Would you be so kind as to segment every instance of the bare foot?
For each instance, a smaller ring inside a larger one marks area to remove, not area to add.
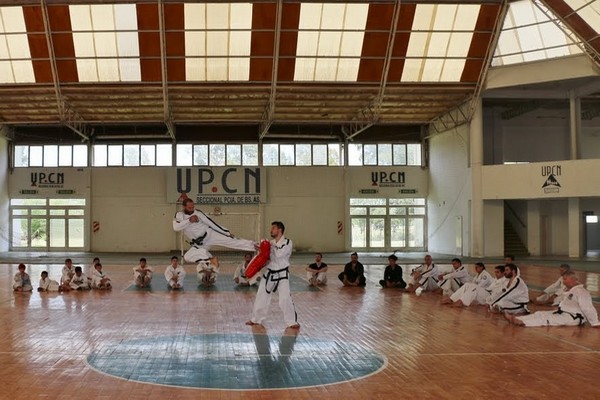
[[[514,323],[513,320],[513,316],[507,312],[504,312],[504,317],[508,322],[512,324]]]
[[[251,320],[249,320],[245,322],[245,325],[252,326],[256,326],[261,325],[260,323],[256,323]]]
[[[463,302],[460,299],[455,302],[454,302],[452,306],[455,307],[462,307],[464,306]]]
[[[290,329],[300,329],[300,324],[297,323],[289,326],[287,327]]]

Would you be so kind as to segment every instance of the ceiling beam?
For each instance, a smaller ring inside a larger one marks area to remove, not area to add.
[[[167,62],[166,49],[166,37],[164,4],[164,0],[158,0],[158,9],[159,17],[158,15],[160,43],[161,59],[161,72],[162,90],[163,112],[163,119],[167,129],[167,133],[174,143],[176,140],[176,134],[175,125],[173,121],[172,113],[169,99],[168,88]]]
[[[362,109],[358,111],[355,117],[356,121],[349,125],[341,128],[346,140],[351,140],[358,135],[371,127],[377,123],[381,112],[381,107],[385,93],[388,79],[388,75],[392,57],[394,43],[400,14],[401,4],[401,0],[396,0],[394,6],[393,14],[388,41],[382,74],[377,95],[374,99]]]
[[[41,9],[42,13],[46,39],[51,66],[51,70],[58,111],[60,119],[63,124],[81,137],[83,141],[89,141],[93,133],[93,129],[87,126],[84,119],[66,102],[62,96],[55,55],[50,24],[47,4],[46,0],[40,0]]]
[[[270,127],[274,120],[275,106],[278,75],[278,71],[280,47],[281,28],[282,20],[282,11],[283,7],[282,0],[277,0],[276,8],[275,34],[273,55],[272,78],[269,98],[268,102],[263,112],[259,126],[259,139],[263,139],[268,133]]]
[[[568,37],[576,44],[579,40],[582,44],[581,48],[592,60],[596,65],[600,66],[600,53],[584,38],[581,35],[573,26],[567,22],[568,17],[574,14],[577,15],[576,11],[568,15],[561,15],[557,12],[554,9],[547,0],[532,0],[533,4],[543,13]]]
[[[486,80],[502,29],[509,7],[509,0],[503,0],[494,25],[493,33],[488,44],[484,63],[473,94],[463,102],[441,115],[433,119],[429,124],[429,133],[427,137],[431,137],[432,135],[442,133],[470,122],[474,113]]]

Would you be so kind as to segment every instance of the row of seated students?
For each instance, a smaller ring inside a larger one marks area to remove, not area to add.
[[[535,303],[539,305],[551,305],[559,308],[530,313],[528,307],[530,300],[528,287],[521,276],[519,268],[514,262],[514,256],[506,256],[504,265],[495,266],[493,277],[487,272],[483,263],[475,263],[476,276],[471,276],[459,258],[452,259],[452,271],[445,273],[439,272],[430,255],[426,255],[423,264],[411,270],[408,284],[404,281],[402,267],[397,264],[397,257],[391,254],[388,258],[389,264],[385,267],[384,278],[378,282],[384,288],[398,288],[420,296],[423,292],[442,293],[441,304],[450,304],[456,307],[467,307],[473,305],[487,306],[490,312],[503,314],[506,320],[518,326],[576,326],[583,325],[587,322],[594,327],[600,327],[597,311],[594,307],[591,295],[579,281],[575,273],[568,264],[559,265],[560,277],[535,298]],[[359,262],[357,253],[352,253],[350,262],[346,264],[343,270],[338,277],[344,286],[365,286],[364,266]]]
[[[50,279],[47,271],[42,271],[37,291],[42,292],[65,292],[73,290],[87,290],[92,289],[106,290],[112,288],[111,280],[102,270],[102,265],[99,259],[95,258],[87,277],[83,272],[82,268],[78,266],[74,267],[71,259],[67,258],[61,272],[60,282]],[[18,271],[15,275],[13,281],[13,290],[17,292],[29,292],[33,290],[30,275],[26,272],[26,266],[22,263],[18,265]]]
[[[62,292],[73,290],[106,289],[112,289],[111,278],[103,272],[100,259],[96,257],[93,261],[87,276],[83,273],[82,268],[78,266],[74,267],[71,259],[67,258],[62,269],[60,282],[49,278],[47,270],[42,272],[37,291]],[[170,264],[166,267],[164,275],[167,283],[170,288],[175,290],[182,289],[186,273],[177,256],[172,256]],[[141,258],[138,265],[133,268],[133,279],[135,285],[142,288],[149,287],[152,281],[153,269],[147,262],[146,258]],[[256,286],[261,277],[259,273],[250,279],[245,276],[245,270],[252,258],[253,253],[246,253],[244,261],[237,268],[234,275],[234,281],[236,285],[247,285]],[[29,292],[33,290],[30,276],[25,272],[26,268],[25,264],[19,264],[18,271],[14,276],[13,289],[17,292]],[[218,266],[208,270],[206,264],[198,264],[197,269],[198,282],[206,286],[214,286],[218,275]]]

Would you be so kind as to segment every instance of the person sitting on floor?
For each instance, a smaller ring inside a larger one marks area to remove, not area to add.
[[[328,265],[322,261],[322,253],[316,253],[315,258],[315,262],[311,264],[306,268],[308,281],[309,281],[309,286],[315,286],[326,285],[327,281],[327,275]]]
[[[561,301],[565,292],[568,290],[565,285],[563,278],[566,272],[570,271],[570,266],[567,264],[561,264],[559,268],[560,272],[560,276],[556,282],[544,289],[543,294],[536,298],[536,304],[547,304],[551,303],[555,306],[559,304]]]
[[[397,264],[397,256],[393,254],[388,257],[389,265],[385,267],[384,275],[384,279],[379,281],[380,285],[384,288],[394,288],[405,289],[407,285],[403,278],[403,270],[401,266]]]
[[[538,311],[529,315],[518,316],[507,313],[503,314],[509,322],[518,326],[530,327],[549,326],[578,326],[583,325],[587,322],[593,327],[600,328],[600,323],[597,312],[593,304],[591,295],[579,281],[577,277],[573,271],[566,271],[563,275],[563,281],[567,289],[561,301],[557,310],[547,311]]]
[[[351,261],[345,265],[344,269],[345,270],[338,275],[338,279],[342,282],[344,286],[357,286],[362,287],[366,286],[366,278],[364,275],[364,268],[363,264],[358,261],[358,255],[355,251],[351,255]]]
[[[25,272],[26,268],[25,264],[22,263],[18,265],[18,272],[14,275],[13,282],[14,280],[13,286],[13,290],[17,292],[31,292],[33,289],[31,282],[30,276]]]

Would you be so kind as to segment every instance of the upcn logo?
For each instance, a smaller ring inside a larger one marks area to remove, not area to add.
[[[376,171],[371,173],[372,186],[389,187],[403,187],[405,184],[405,172],[396,172]]]
[[[544,193],[559,193],[561,185],[558,181],[557,176],[561,175],[561,165],[555,165],[553,166],[542,166],[541,173],[542,176],[546,178],[542,186]]]
[[[64,184],[64,173],[51,173],[39,172],[31,173],[31,187],[38,187],[42,188],[47,187],[62,187]]]

